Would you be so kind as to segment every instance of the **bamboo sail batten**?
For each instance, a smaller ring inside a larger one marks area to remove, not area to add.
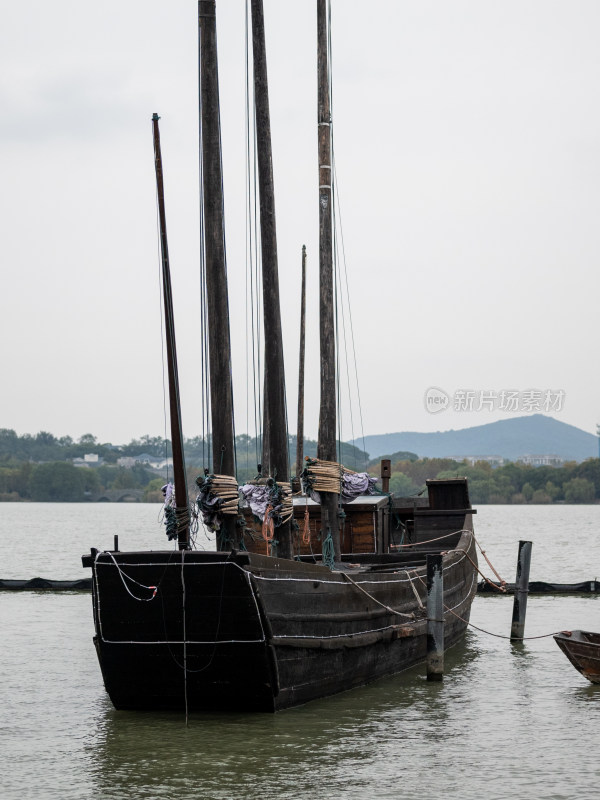
[[[235,521],[230,518],[237,517],[239,512],[239,493],[237,481],[234,476],[217,474],[213,475],[199,476],[196,481],[199,489],[199,493],[196,502],[198,510],[202,515],[203,524],[211,530],[220,531],[226,526],[235,525]]]
[[[338,494],[344,496],[350,495],[357,496],[361,494],[372,494],[372,488],[376,480],[372,478],[366,473],[359,473],[349,469],[339,463],[320,459],[311,459],[306,457],[306,467],[302,474],[302,484],[304,492],[310,494],[316,492]],[[351,489],[348,485],[352,483],[351,476],[360,476],[366,491],[361,493]]]

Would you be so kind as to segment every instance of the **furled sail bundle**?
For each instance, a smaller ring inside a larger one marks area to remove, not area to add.
[[[265,516],[277,527],[291,520],[293,513],[292,490],[289,482],[278,482],[269,478],[265,483],[248,483],[241,487],[240,493],[254,515],[264,523]]]
[[[211,474],[204,476],[200,476],[195,480],[199,488],[199,493],[196,499],[196,503],[205,525],[211,530],[216,531],[220,530],[225,516],[237,515],[239,497],[237,481],[233,476]]]
[[[375,486],[377,479],[365,472],[359,473],[353,471],[336,462],[306,457],[306,466],[302,474],[302,487],[304,492],[316,502],[320,502],[320,492],[330,492],[339,494],[342,503],[347,503],[361,495],[375,494]]]

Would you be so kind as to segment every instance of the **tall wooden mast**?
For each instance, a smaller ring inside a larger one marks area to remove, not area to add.
[[[302,266],[301,299],[300,337],[299,356],[298,404],[296,448],[296,477],[298,480],[303,468],[303,450],[304,428],[304,377],[305,355],[305,327],[306,305],[306,248],[303,244],[302,251]]]
[[[319,169],[319,227],[320,323],[320,411],[318,441],[318,458],[336,462],[336,375],[332,235],[332,170],[331,147],[331,111],[329,75],[330,71],[328,37],[327,0],[317,0],[318,68],[318,147]],[[336,562],[340,560],[340,544],[338,511],[338,494],[321,493],[322,519],[324,534],[330,529],[333,542]]]
[[[162,272],[163,301],[164,311],[169,392],[170,419],[176,511],[178,548],[182,550],[189,548],[190,526],[187,486],[184,456],[176,346],[166,223],[162,164],[159,127],[159,116],[155,113],[152,118],[156,177],[159,217]]]
[[[208,326],[213,457],[213,471],[218,474],[235,475],[235,467],[230,337],[226,265],[220,135],[220,122],[215,0],[198,0],[200,64],[200,104],[204,214]],[[236,520],[234,516],[225,515],[218,538],[219,550],[236,544]]]
[[[254,102],[257,144],[263,288],[265,363],[262,473],[271,476],[282,482],[289,481],[288,442],[285,397],[285,378],[279,291],[275,206],[265,37],[263,6],[262,0],[251,0],[252,32],[254,76]],[[277,529],[278,555],[285,557],[292,557],[291,527],[288,521]]]

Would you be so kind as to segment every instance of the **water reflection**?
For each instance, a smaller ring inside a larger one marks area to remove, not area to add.
[[[209,714],[191,715],[187,729],[182,715],[117,712],[105,702],[98,704],[95,728],[86,746],[95,793],[107,798],[172,796],[232,798],[243,784],[245,797],[264,796],[295,797],[304,790],[312,792],[325,775],[333,783],[320,794],[328,797],[327,791],[351,784],[359,797],[362,785],[366,794],[375,774],[387,770],[392,778],[401,762],[424,741],[440,739],[464,693],[464,686],[479,655],[471,635],[446,655],[446,678],[443,684],[426,682],[423,664],[389,679],[327,699],[276,714],[228,715]]]

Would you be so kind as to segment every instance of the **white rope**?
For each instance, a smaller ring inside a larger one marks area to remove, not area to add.
[[[468,533],[474,537],[473,531],[468,529],[461,529],[459,530],[453,531],[438,537],[431,539],[418,542],[413,542],[405,544],[393,545],[389,546],[393,549],[396,550],[408,548],[413,548],[417,545],[421,546],[446,539],[457,534]]]
[[[323,579],[314,577],[306,578],[282,577],[271,577],[263,576],[252,573],[253,577],[258,580],[273,581],[312,582],[316,580],[322,583],[331,584],[339,584],[341,581]],[[246,574],[249,572],[235,562],[229,561],[191,562],[186,563],[187,568],[194,567],[203,567],[227,564],[235,567]],[[448,555],[455,553],[462,552],[463,554],[458,560],[442,568],[446,571],[453,568],[466,558],[466,552],[461,548],[447,551]],[[387,583],[403,583],[408,579],[396,579],[398,580],[372,581],[374,580],[358,581],[358,583],[384,584]],[[148,562],[143,566],[159,566],[165,568],[169,566],[180,566],[177,562],[172,563]],[[127,562],[122,562],[122,566],[139,566],[139,563]],[[98,562],[97,566],[111,566],[106,562]],[[398,572],[408,572],[399,568]],[[327,574],[331,574],[329,570]]]
[[[254,639],[245,639],[241,640],[237,639],[223,640],[169,640],[165,639],[161,640],[112,640],[101,637],[103,642],[114,644],[134,644],[139,645],[154,644],[181,645],[185,644],[196,645],[209,645],[232,644],[254,644],[264,642],[266,638]]]
[[[188,724],[188,698],[187,675],[187,652],[186,619],[186,593],[184,572],[185,550],[181,550],[181,571],[182,593],[182,611],[183,633],[184,644],[183,645],[183,663],[184,685],[184,694],[185,716],[186,728]]]
[[[109,551],[104,551],[112,560],[121,578],[124,587],[130,596],[136,600],[142,602],[148,602],[154,599],[158,590],[158,586],[147,586],[140,583],[123,572],[116,561],[113,554]],[[152,596],[148,598],[139,598],[132,593],[125,582],[125,578],[133,583],[134,583],[142,588],[149,590],[153,590]],[[97,559],[99,554],[97,554],[95,559]]]
[[[397,611],[380,601],[369,593],[359,585],[346,573],[341,573],[342,577],[346,579],[375,603],[385,609],[390,613],[399,616],[410,619],[415,619],[415,614],[412,612],[408,614]],[[417,595],[420,607],[423,608],[422,604]],[[412,580],[411,585],[412,587]]]
[[[272,638],[279,639],[311,639],[326,640],[355,637],[366,634],[384,631],[398,626],[391,624],[384,627],[375,629],[363,630],[357,632],[333,635],[326,636],[306,635],[277,635]]]
[[[408,570],[407,569],[406,573],[410,582],[410,584],[418,604],[421,609],[424,609],[424,607],[417,590],[410,576],[410,574]],[[414,577],[419,577],[416,573]]]
[[[299,582],[317,582],[327,584],[341,584],[343,581],[329,580],[315,577],[307,578],[283,577],[270,577],[253,574],[253,577],[257,580],[270,581],[274,582],[278,581]],[[380,585],[401,583],[405,583],[412,580],[410,577],[391,580],[370,580],[356,581],[357,584],[367,584]],[[455,568],[460,562],[466,558],[466,554],[463,554],[460,558],[447,566],[443,567],[443,571]],[[399,569],[398,572],[402,572],[408,575],[407,569]],[[447,551],[450,553],[459,552],[457,551]]]
[[[393,623],[384,627],[351,633],[328,636],[304,635],[278,635],[273,638],[280,639],[336,639],[383,631],[396,627]],[[265,636],[262,639],[205,641],[194,641],[188,640],[187,644],[253,644],[266,641]],[[117,644],[183,644],[183,642],[174,640],[144,641],[134,641],[112,640],[103,639],[105,642]],[[466,597],[461,600],[452,608],[444,606],[445,613],[449,613],[466,603],[473,589],[473,584],[476,579],[472,576],[471,584]],[[425,618],[420,620],[415,620],[415,626],[422,626],[426,622]],[[472,623],[465,623],[471,626]]]

